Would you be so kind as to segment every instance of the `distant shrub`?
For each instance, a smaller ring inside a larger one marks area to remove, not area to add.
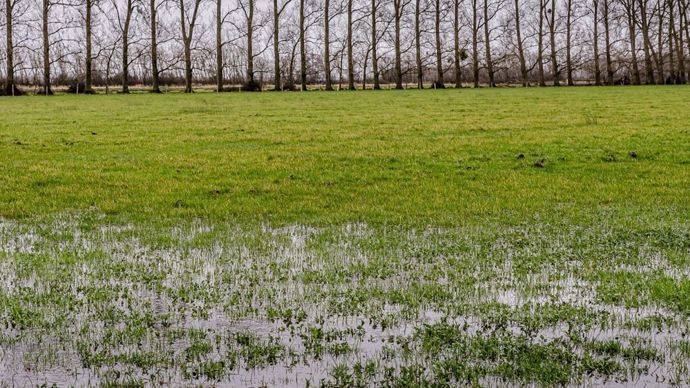
[[[15,85],[5,85],[5,82],[3,82],[4,87],[0,89],[0,95],[7,96],[20,96],[25,94],[22,90]]]
[[[261,91],[261,84],[255,81],[250,81],[242,85],[242,91],[253,91],[251,92],[257,91]]]
[[[285,84],[284,84],[282,88],[282,90],[287,91],[295,91],[300,90],[294,82],[289,82]]]
[[[439,80],[436,80],[432,85],[433,88],[436,89],[445,89],[445,86],[443,82]]]
[[[92,89],[86,90],[86,86],[84,82],[74,82],[69,85],[69,86],[66,92],[70,94],[94,94],[94,92]]]

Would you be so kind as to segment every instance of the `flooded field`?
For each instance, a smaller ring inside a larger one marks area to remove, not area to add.
[[[681,218],[663,221],[637,220],[626,223],[602,212],[597,223],[579,225],[563,221],[557,224],[528,219],[523,224],[418,229],[350,224],[326,227],[214,224],[197,221],[168,228],[129,224],[111,225],[100,214],[87,212],[25,220],[0,220],[0,373],[3,386],[127,385],[306,386],[450,386],[472,384],[487,386],[538,385],[684,386],[690,383],[690,224]]]

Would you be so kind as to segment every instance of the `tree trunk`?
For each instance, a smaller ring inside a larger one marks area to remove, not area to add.
[[[607,76],[606,81],[608,85],[614,85],[614,73],[611,55],[610,29],[609,16],[609,0],[603,0],[603,20],[605,31],[605,45],[606,43],[605,52]]]
[[[50,57],[49,25],[50,0],[42,0],[42,27],[43,49],[43,94],[47,95],[51,95],[53,94],[51,86]]]
[[[444,88],[444,83],[443,81],[444,75],[442,57],[442,47],[440,26],[441,24],[441,17],[440,0],[436,0],[435,5],[436,5],[435,10],[436,15],[435,20],[435,30],[436,50],[437,72],[437,78],[436,87]]]
[[[539,8],[539,19],[537,59],[538,71],[539,82],[539,86],[546,86],[545,79],[543,59],[543,22],[545,15],[545,8],[546,6],[545,1],[549,0],[539,0],[540,3]]]
[[[356,90],[355,82],[354,77],[354,69],[353,46],[353,33],[352,29],[353,17],[353,0],[347,0],[347,56],[348,78],[348,90]]]
[[[415,48],[417,84],[418,89],[423,89],[423,73],[421,53],[421,0],[416,0],[415,17]]]
[[[685,33],[685,43],[688,47],[687,46],[688,51],[688,55],[690,55],[690,23],[688,23],[688,13],[690,13],[690,9],[684,0],[679,0],[680,3],[679,8],[681,5],[684,11],[679,14],[683,19],[683,24],[686,28],[681,28],[681,37],[684,29]],[[687,76],[686,82],[690,80],[690,67],[688,67],[686,71]],[[685,62],[685,56],[683,56],[683,62]]]
[[[685,51],[683,35],[684,27],[683,11],[681,1],[677,0],[679,13],[678,16],[678,29],[676,32],[676,37],[677,41],[676,43],[678,59],[679,82],[684,85],[687,81],[687,72],[685,64]],[[673,8],[672,4],[670,8]]]
[[[294,74],[294,66],[296,54],[297,46],[297,44],[294,44],[291,51],[289,66],[288,77],[288,83],[291,87],[295,85]]]
[[[473,65],[473,79],[474,87],[477,88],[479,87],[479,71],[478,48],[478,36],[479,32],[478,19],[478,0],[472,0],[472,27]]]
[[[343,71],[344,67],[343,63],[343,59],[345,56],[341,50],[341,52],[339,56],[339,61],[340,63],[338,68],[339,72],[338,77],[338,89],[339,91],[343,89],[342,85],[343,81]]]
[[[192,93],[192,72],[191,65],[192,67],[191,60],[191,42],[183,32],[184,57],[185,69],[185,88],[184,93]],[[182,19],[183,27],[185,23],[183,18]]]
[[[300,41],[300,70],[301,90],[306,91],[307,89],[307,84],[306,43],[305,18],[305,0],[300,0],[299,19]]]
[[[572,24],[573,4],[573,0],[567,0],[566,32],[566,62],[567,84],[569,86],[573,86],[574,84],[573,76],[572,59],[571,51],[572,47]]]
[[[193,93],[192,84],[192,78],[193,74],[192,74],[191,51],[191,41],[185,39],[184,44],[184,50],[185,72],[185,88],[184,93]]]
[[[253,32],[254,0],[249,0],[248,3],[249,7],[249,11],[247,15],[247,85],[252,91],[255,87],[254,70],[254,64],[253,57],[254,59],[253,48]]]
[[[377,45],[378,41],[377,30],[377,13],[376,15],[377,7],[377,0],[371,0],[371,39],[372,49],[371,47],[372,55],[373,88],[373,90],[379,90],[380,88],[379,73],[378,66]]]
[[[11,0],[6,0],[5,7],[6,15],[6,80],[5,91],[6,95],[16,95],[17,91],[14,79],[14,61],[13,52],[14,48],[13,43],[13,26],[12,21],[14,2]]]
[[[158,58],[157,49],[157,13],[156,0],[150,0],[150,8],[151,18],[150,22],[151,44],[151,55],[152,77],[152,93],[161,93],[159,82]]]
[[[328,92],[333,90],[332,84],[331,67],[330,44],[330,18],[329,14],[330,8],[330,0],[325,0],[324,11],[324,61],[325,83],[325,88]]]
[[[122,88],[121,92],[126,94],[129,93],[129,75],[128,71],[129,61],[129,42],[128,38],[131,20],[134,9],[133,6],[133,0],[127,0],[127,6],[122,38]]]
[[[453,0],[454,10],[454,21],[453,25],[454,29],[454,65],[455,87],[460,88],[462,87],[461,72],[461,63],[460,40],[459,34],[460,30],[460,0]]]
[[[676,63],[674,56],[677,54],[677,47],[675,39],[674,26],[673,3],[669,0],[667,2],[669,11],[668,32],[669,58],[669,70],[671,81],[674,85],[677,81],[679,73],[675,67]]]
[[[595,85],[599,86],[601,85],[600,68],[599,58],[598,39],[598,25],[599,21],[598,14],[598,0],[593,0],[594,12],[594,24],[593,39],[594,61],[594,69]]]
[[[105,84],[105,94],[109,96],[109,89],[110,71],[113,53],[111,52],[108,57],[108,59],[106,63]]]
[[[520,13],[519,0],[514,0],[515,10],[515,23],[518,54],[518,58],[520,63],[520,73],[522,81],[522,86],[525,87],[529,86],[528,79],[528,75],[524,53],[522,38],[520,19]]]
[[[86,56],[85,61],[85,87],[83,93],[88,94],[93,93],[92,84],[92,42],[91,21],[93,0],[86,0],[85,31]]]
[[[278,0],[273,0],[273,35],[274,67],[274,90],[278,91],[282,90],[279,46],[280,41],[279,32],[279,25],[280,13],[278,4]]]
[[[493,63],[491,53],[491,45],[489,23],[488,4],[488,0],[484,0],[483,4],[484,24],[484,31],[486,59],[487,68],[489,79],[489,87],[495,87],[495,81]]]
[[[656,55],[657,69],[658,78],[657,81],[659,85],[663,85],[665,81],[664,72],[663,40],[663,16],[665,8],[663,10],[661,3],[665,2],[662,0],[658,0],[657,5],[657,13],[658,21],[657,25],[658,29],[657,34],[657,44],[658,50]]]
[[[362,90],[366,90],[366,75],[367,77],[366,70],[366,65],[368,62],[368,58],[370,50],[366,50],[364,60],[363,62],[364,64],[362,71]]]
[[[560,72],[557,61],[556,43],[555,36],[556,10],[556,0],[551,0],[550,21],[549,25],[550,33],[550,48],[552,68],[553,78],[553,86],[560,86]]]
[[[394,44],[395,48],[395,73],[396,89],[403,89],[402,80],[401,50],[400,33],[401,35],[401,20],[403,12],[403,7],[404,3],[401,3],[405,0],[394,0],[394,8],[395,16],[394,14],[395,34],[395,40]]]
[[[223,76],[224,72],[223,57],[222,26],[222,0],[216,0],[216,82],[216,86],[217,92],[222,92],[224,88]],[[278,35],[273,35],[275,37]]]

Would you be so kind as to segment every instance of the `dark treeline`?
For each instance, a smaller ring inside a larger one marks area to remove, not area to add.
[[[187,93],[200,84],[214,85],[220,91],[240,87],[246,90],[274,89],[295,90],[312,88],[341,89],[396,87],[494,86],[498,84],[547,85],[686,84],[690,49],[689,0],[1,0],[0,78],[3,94],[16,95],[30,91],[50,95],[56,86],[68,87],[70,92],[91,93],[96,86],[127,93],[133,84],[159,93],[166,85],[182,85]]]

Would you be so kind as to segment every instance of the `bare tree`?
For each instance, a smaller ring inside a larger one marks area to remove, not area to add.
[[[279,49],[280,41],[280,18],[287,6],[293,0],[286,0],[279,6],[279,0],[273,0],[273,31],[274,65],[274,90],[282,90],[281,72],[280,65],[280,53]]]
[[[539,86],[546,86],[545,79],[545,75],[543,59],[543,42],[544,30],[543,26],[545,15],[547,2],[550,0],[539,0],[539,20],[538,41],[537,64],[538,68]]]
[[[489,87],[496,87],[495,80],[494,66],[491,53],[491,45],[490,26],[489,28],[490,21],[493,17],[489,12],[489,0],[483,0],[484,31],[485,55],[486,64],[488,73],[489,81]]]
[[[632,83],[635,85],[640,85],[641,81],[640,73],[637,55],[637,48],[636,44],[637,36],[636,31],[637,19],[635,5],[636,4],[635,0],[621,0],[627,21],[628,32],[629,36],[628,36],[630,48],[632,65]]]
[[[113,3],[118,19],[118,24],[121,30],[122,50],[122,75],[121,73],[122,86],[121,93],[129,93],[129,67],[130,63],[129,54],[129,38],[130,28],[135,7],[135,0],[125,0],[124,21],[123,21],[117,4],[117,0],[114,0]]]
[[[528,77],[528,73],[526,64],[525,55],[523,44],[523,40],[521,31],[520,12],[519,0],[514,0],[515,24],[517,49],[518,57],[520,65],[520,73],[523,87],[527,87],[529,84]]]
[[[48,96],[53,94],[53,73],[52,68],[55,63],[64,63],[65,58],[69,56],[74,55],[80,50],[76,47],[69,46],[75,43],[75,39],[70,37],[72,31],[79,26],[73,16],[69,11],[74,8],[75,3],[58,0],[39,0],[34,3],[39,9],[41,24],[41,47],[35,49],[36,52],[41,51],[40,65],[42,72],[42,81],[40,84],[40,94]],[[60,15],[59,21],[52,15]],[[27,42],[22,44],[25,46],[32,44]],[[34,40],[32,36],[24,39]],[[37,62],[36,68],[40,67]],[[16,47],[18,42],[14,42]]]
[[[394,16],[395,36],[394,40],[395,60],[395,77],[396,89],[403,89],[402,80],[402,65],[401,34],[401,24],[405,9],[411,0],[393,0],[394,10]]]
[[[114,61],[113,61],[117,47],[115,39],[106,46],[101,48],[101,52],[98,54],[104,54],[105,66],[106,67],[104,81],[105,79],[105,91],[106,95],[110,93],[110,83],[109,85],[111,71],[112,67]]]
[[[6,21],[5,25],[6,29],[6,72],[5,95],[15,95],[19,93],[19,91],[16,87],[14,77],[15,72],[14,63],[14,53],[13,30],[13,15],[14,9],[17,3],[17,0],[5,0],[5,11]]]
[[[377,46],[378,46],[377,23],[377,14],[378,4],[377,0],[371,0],[371,58],[372,62],[373,84],[373,89],[377,90],[380,89]]]
[[[680,16],[678,16],[679,22],[679,27],[676,26],[675,15],[675,5],[674,0],[667,0],[667,6],[669,10],[668,31],[668,35],[670,54],[671,70],[673,74],[673,81],[678,84],[685,83],[685,71],[683,46],[682,39],[682,35],[680,38],[677,29],[682,28],[682,20]]]
[[[606,81],[608,85],[614,85],[614,73],[611,55],[610,25],[610,14],[609,10],[610,4],[610,0],[603,0],[603,11],[602,20],[604,25],[605,39],[605,51],[606,65],[607,77]]]
[[[649,27],[650,29],[649,19],[647,14],[648,6],[648,0],[638,0],[640,16],[639,22],[642,30],[643,40],[643,47],[645,55],[645,60],[646,84],[655,84],[655,79],[652,61],[652,51],[650,34]]]
[[[478,50],[479,30],[481,26],[479,22],[479,7],[478,0],[471,0],[472,18],[472,45],[473,79],[474,87],[477,88],[479,87],[479,63]]]
[[[441,25],[441,4],[440,0],[435,0],[435,35],[436,51],[437,75],[436,88],[445,88],[443,80],[444,76],[442,57]]]
[[[254,53],[255,13],[256,0],[239,0],[241,10],[243,11],[246,26],[246,80],[245,89],[250,90],[259,90],[259,85],[255,78],[254,61],[255,53]]]
[[[685,64],[685,52],[683,35],[684,27],[684,14],[686,13],[682,7],[681,0],[677,0],[678,10],[678,24],[677,31],[674,23],[672,23],[674,27],[674,34],[676,42],[678,61],[679,83],[684,84],[688,81],[686,77],[687,72]],[[673,10],[673,2],[672,0],[670,6]],[[673,14],[673,11],[670,13]]]
[[[668,39],[669,52],[668,56],[669,60],[669,72],[670,74],[669,79],[670,83],[674,83],[678,82],[679,76],[679,72],[676,66],[676,62],[674,56],[676,55],[677,43],[675,38],[674,25],[674,15],[673,4],[671,0],[666,0],[667,7],[669,11],[668,29],[667,33]]]
[[[223,26],[222,7],[222,0],[216,0],[216,24],[215,22],[216,30],[216,78],[216,92],[222,92],[224,88],[224,72],[223,49],[222,26]],[[278,70],[275,74],[279,74]]]
[[[461,0],[453,0],[453,23],[454,65],[455,87],[460,88],[462,87],[461,70],[461,56],[462,54],[460,48],[460,4]]]
[[[551,0],[551,6],[549,10],[548,9],[546,15],[546,20],[549,28],[551,60],[553,77],[553,86],[560,86],[560,70],[557,62],[556,41],[555,35],[556,23],[556,0]]]
[[[421,47],[421,30],[422,8],[422,4],[421,0],[416,0],[415,11],[415,48],[416,70],[417,85],[418,89],[423,89],[423,76],[424,74],[423,69]]]
[[[600,64],[599,57],[600,59],[598,44],[599,37],[598,36],[598,30],[599,18],[598,14],[599,4],[599,0],[593,0],[593,49],[594,53],[593,57],[594,65],[594,69],[595,85],[601,85]]]
[[[202,0],[192,0],[192,11],[191,17],[187,17],[189,12],[185,3],[185,0],[178,0],[178,4],[180,12],[180,16],[181,30],[184,49],[185,79],[185,93],[189,93],[193,92],[192,87],[192,42],[194,29],[197,23],[198,12]]]
[[[150,14],[150,46],[152,85],[152,93],[161,93],[159,81],[158,54],[158,8],[160,4],[155,0],[150,0],[149,8]]]
[[[688,13],[690,13],[690,8],[688,2],[685,0],[678,0],[678,6],[681,10],[680,15],[680,19],[682,20],[682,24],[680,28],[680,35],[683,36],[683,32],[685,32],[685,44],[687,44],[688,53],[690,56],[690,23],[688,23]],[[690,80],[690,67],[688,67],[686,71],[687,76]],[[683,61],[685,61],[685,57],[683,54]],[[682,39],[681,44],[682,46]],[[688,81],[688,79],[685,80]]]
[[[664,30],[663,32],[664,23],[663,23],[666,10],[666,1],[662,0],[656,0],[656,9],[655,13],[657,20],[657,52],[655,56],[656,61],[657,65],[658,79],[657,80],[658,84],[664,84],[664,62],[665,58],[663,52]]]
[[[330,0],[325,0],[324,7],[324,65],[325,85],[325,89],[329,91],[333,90],[332,83],[331,65],[330,42],[330,24],[331,20],[330,7],[331,5]]]
[[[305,5],[305,0],[300,0],[299,9],[299,30],[300,38],[299,36],[300,48],[300,80],[301,90],[306,91],[307,89],[307,84],[306,45]]]
[[[348,79],[348,90],[354,90],[356,89],[354,77],[354,70],[353,47],[353,32],[352,28],[353,24],[353,0],[347,0],[347,57]]]
[[[573,74],[572,51],[572,39],[573,17],[573,0],[566,0],[566,70],[567,86],[574,86]]]
[[[299,45],[299,38],[297,37],[291,46],[289,63],[288,70],[288,84],[291,89],[293,88],[295,83],[294,78],[294,72],[295,62],[297,54],[297,50]]]
[[[52,95],[53,93],[51,86],[51,69],[50,46],[49,24],[50,22],[50,11],[52,4],[50,0],[42,0],[42,32],[43,54],[43,94],[48,95]]]
[[[88,94],[93,94],[92,83],[92,63],[93,59],[92,50],[92,14],[93,8],[97,0],[85,0],[85,50],[86,48],[85,57],[85,84],[83,93]]]

